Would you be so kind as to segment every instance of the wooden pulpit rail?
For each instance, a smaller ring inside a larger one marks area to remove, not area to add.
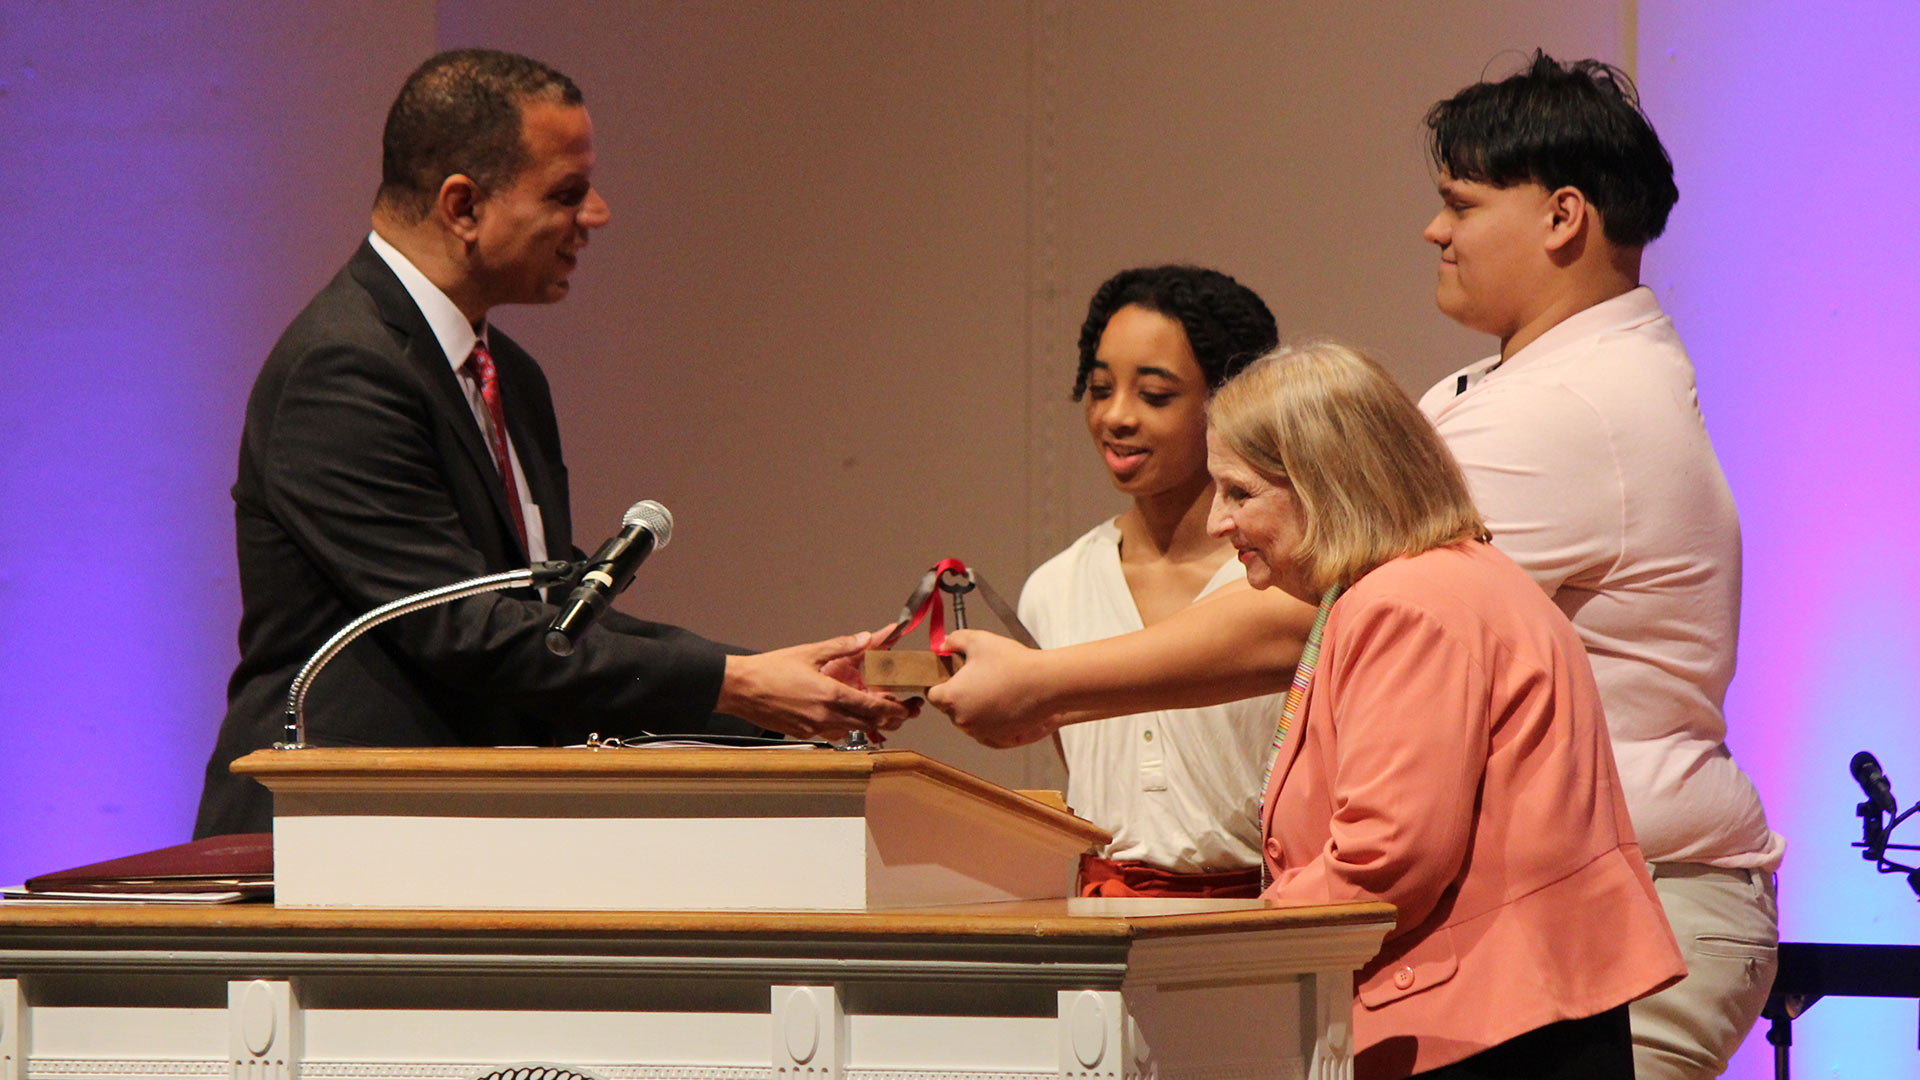
[[[496,784],[522,789],[541,783],[581,790],[638,784],[652,788],[699,789],[722,785],[737,790],[767,782],[789,791],[804,787],[857,789],[874,780],[895,780],[932,785],[1043,822],[1098,846],[1111,839],[1105,831],[1048,803],[1009,790],[934,759],[909,751],[844,751],[797,749],[612,748],[439,748],[262,750],[234,762],[233,771],[258,778],[277,791],[321,787],[377,790],[384,786],[435,784],[477,791]]]
[[[885,1075],[967,1080],[1138,1075],[1351,1077],[1351,973],[1375,954],[1394,917],[1388,905],[1276,906],[1264,902],[1053,899],[882,911],[520,911],[323,908],[0,905],[0,1041],[0,1060],[22,1076],[117,1076],[140,1080],[229,1075],[284,1080],[297,1076],[456,1079],[536,1062],[598,1075],[704,1077],[712,1080]]]
[[[426,911],[363,909],[279,909],[263,902],[213,906],[0,904],[0,934],[16,942],[36,930],[61,930],[204,933],[278,931],[656,935],[673,934],[829,936],[849,935],[1077,938],[1141,940],[1269,930],[1376,926],[1393,919],[1393,907],[1387,904],[1283,905],[1267,901],[1116,899],[1093,899],[1027,901],[880,912],[685,911]]]

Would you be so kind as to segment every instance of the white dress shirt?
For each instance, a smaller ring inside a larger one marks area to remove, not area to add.
[[[1771,870],[1779,863],[1785,842],[1769,829],[1757,791],[1725,747],[1724,695],[1734,671],[1741,579],[1738,515],[1699,410],[1691,361],[1650,289],[1640,288],[1571,316],[1503,362],[1489,357],[1439,382],[1419,402],[1455,455],[1498,547],[1528,572],[1568,616],[1586,647],[1601,693],[1623,788],[1641,848],[1650,862],[1689,862]]]
[[[480,390],[477,376],[466,364],[476,342],[483,340],[484,326],[477,331],[455,304],[402,254],[376,232],[369,233],[369,243],[394,272],[427,321],[464,390],[475,421],[485,439],[491,432],[492,418]],[[532,564],[549,558],[540,507],[533,501],[513,440],[508,436],[505,442],[527,532],[528,558]]]

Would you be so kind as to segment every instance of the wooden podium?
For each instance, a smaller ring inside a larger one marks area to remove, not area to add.
[[[1375,954],[1394,917],[1388,904],[1281,907],[1261,900],[1068,900],[1069,863],[1101,834],[1089,824],[914,754],[810,751],[301,751],[254,755],[237,765],[275,789],[277,854],[294,902],[209,907],[0,905],[0,1080],[52,1077],[435,1080],[1037,1080],[1351,1078],[1352,972]],[[705,897],[687,910],[663,910],[676,897]],[[489,897],[514,910],[464,910]],[[1052,899],[1005,899],[1039,889]]]
[[[1079,855],[1107,843],[1108,835],[1090,823],[931,759],[906,751],[836,751],[798,745],[791,748],[719,749],[314,749],[254,752],[233,765],[274,792],[276,902],[281,908],[308,907],[577,910],[858,910],[1064,897],[1071,892]]]

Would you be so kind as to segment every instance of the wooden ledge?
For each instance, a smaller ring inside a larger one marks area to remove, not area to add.
[[[686,911],[611,912],[521,911],[436,911],[356,909],[282,909],[258,903],[209,906],[0,904],[0,936],[15,930],[179,931],[184,933],[276,931],[473,933],[480,934],[600,933],[630,935],[949,936],[1114,939],[1164,938],[1250,931],[1392,925],[1394,907],[1378,902],[1328,905],[1285,904],[1261,900],[1167,900],[1151,898],[1076,898],[872,912]]]
[[[233,762],[232,772],[253,776],[271,789],[313,789],[316,784],[349,784],[357,790],[467,784],[532,785],[550,790],[556,783],[578,783],[584,788],[608,784],[651,784],[728,783],[818,790],[822,785],[856,792],[876,783],[926,783],[1051,825],[1096,848],[1110,841],[1110,835],[1093,824],[1044,802],[1009,790],[919,753],[899,750],[750,749],[641,747],[573,748],[312,748],[297,750],[259,750]]]

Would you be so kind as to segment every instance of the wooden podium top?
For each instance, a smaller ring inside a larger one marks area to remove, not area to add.
[[[276,778],[310,777],[407,779],[441,777],[512,777],[534,775],[584,779],[617,776],[676,777],[720,781],[741,776],[772,776],[805,779],[859,780],[888,773],[917,772],[939,777],[957,786],[1005,790],[946,764],[908,750],[839,751],[796,743],[753,748],[695,747],[604,747],[324,748],[255,751],[234,762],[231,770],[269,782]]]
[[[375,1009],[437,1009],[426,1028],[462,1010],[486,1009],[490,1026],[523,1009],[563,1018],[590,1007],[605,1019],[636,1011],[653,1014],[707,1013],[692,1029],[708,1030],[717,1013],[765,1013],[769,987],[838,987],[852,1010],[899,1016],[965,1016],[963,1030],[934,1040],[936,1047],[975,1044],[990,1016],[1068,1018],[1067,997],[1084,1020],[1086,992],[1149,988],[1153,1002],[1209,1001],[1200,1012],[1178,1011],[1174,1029],[1245,1027],[1232,1019],[1250,1001],[1273,1002],[1275,1025],[1347,1023],[1346,979],[1284,989],[1302,978],[1352,972],[1373,957],[1393,925],[1393,908],[1380,903],[1280,907],[1261,901],[1057,900],[867,912],[785,911],[447,911],[277,908],[263,903],[208,908],[0,905],[0,979],[46,976],[48,986],[101,986],[141,1007],[170,995],[198,994],[207,1002],[230,1000],[237,980],[303,979],[322,1005],[353,1011],[341,1001],[365,1000]],[[1057,1058],[1056,1039],[1049,1032],[1033,1046],[1036,1065]],[[765,1046],[765,1020],[724,1043]]]
[[[1106,844],[1111,836],[1091,822],[918,753],[898,750],[838,751],[796,745],[792,748],[573,747],[569,748],[315,748],[255,751],[233,763],[233,772],[254,776],[275,793],[318,790],[378,792],[397,789],[522,790],[710,790],[718,792],[859,792],[876,783],[905,785],[941,798],[992,805],[1060,832],[1091,848]]]
[[[23,932],[63,930],[250,934],[263,931],[368,932],[429,932],[459,934],[566,934],[763,936],[1000,937],[1132,940],[1286,929],[1391,927],[1394,907],[1376,902],[1327,905],[1281,904],[1273,901],[1134,898],[1074,898],[866,912],[700,911],[696,912],[434,911],[355,909],[280,909],[264,902],[208,906],[118,904],[62,905],[35,903],[0,904],[0,938]]]

